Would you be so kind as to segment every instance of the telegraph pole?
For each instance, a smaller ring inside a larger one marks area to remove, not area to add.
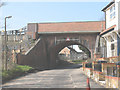
[[[5,60],[5,68],[3,69],[7,70],[7,44],[6,40],[7,42],[6,37],[6,16],[5,18],[5,38],[4,43],[5,53],[4,51],[5,56],[4,54],[5,58],[4,57]]]
[[[11,18],[13,16],[7,16],[9,17],[5,17],[5,44],[4,42],[5,50],[5,59],[4,57],[5,61],[5,70],[7,70],[7,38],[6,25],[6,20],[7,18]]]

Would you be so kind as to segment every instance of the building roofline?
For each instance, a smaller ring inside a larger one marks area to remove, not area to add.
[[[109,32],[117,26],[115,25],[114,25],[109,28],[101,32],[100,35],[102,35],[108,32]]]
[[[102,11],[104,11],[116,1],[114,0],[112,0],[107,6],[102,9]]]
[[[67,33],[100,33],[102,31],[65,31],[63,32],[38,32],[38,34],[54,34]]]
[[[45,22],[33,23],[27,23],[30,24],[50,24],[63,23],[80,23],[93,22],[106,22],[104,20],[102,21],[74,21],[68,22],[70,21],[64,22]]]

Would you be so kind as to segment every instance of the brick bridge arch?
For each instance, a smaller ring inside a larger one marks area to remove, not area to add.
[[[54,68],[56,65],[56,57],[59,51],[66,46],[73,45],[78,44],[76,45],[81,45],[90,51],[91,55],[92,58],[93,55],[95,46],[96,36],[97,38],[97,33],[81,33],[83,34],[79,33],[80,34],[76,33],[68,33],[66,34],[57,34],[55,35],[51,34],[39,35],[40,40],[38,39],[40,41],[37,41],[36,45],[25,54],[18,54],[18,64],[27,65],[40,69]],[[69,36],[71,38],[73,38],[69,40],[71,41],[65,41],[67,40],[63,38],[67,38]],[[58,40],[63,40],[61,41]]]
[[[59,52],[66,47],[72,45],[81,45],[81,46],[89,51],[89,58],[91,55],[91,53],[89,49],[85,46],[79,42],[75,41],[64,41],[54,46],[49,49],[50,51],[49,52],[50,66],[50,67],[53,66],[53,63],[55,67],[56,64],[56,60]]]
[[[100,34],[101,30],[104,30],[105,28],[105,22],[103,21],[87,21],[85,22],[69,22],[51,23],[28,23],[27,28],[28,29],[26,34],[33,39],[37,39],[36,40],[40,38],[36,45],[26,52],[26,54],[18,54],[18,64],[20,64],[32,66],[39,69],[46,69],[54,66],[55,64],[56,54],[64,47],[68,45],[70,45],[75,44],[80,45],[80,44],[88,48],[91,53],[91,58],[93,58],[93,56],[95,48],[95,43],[98,48],[98,44],[96,44],[96,40],[97,42],[99,39],[97,40],[96,39],[99,34]],[[67,38],[68,37],[70,38],[70,42],[63,43]]]

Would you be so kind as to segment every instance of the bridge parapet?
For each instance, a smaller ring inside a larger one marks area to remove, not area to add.
[[[59,39],[55,40],[55,45],[57,45],[63,42],[68,41],[72,41],[77,42],[83,45],[87,48],[89,49],[89,41],[81,39],[79,39],[73,38],[75,39],[71,38],[73,39],[65,38],[67,39]]]

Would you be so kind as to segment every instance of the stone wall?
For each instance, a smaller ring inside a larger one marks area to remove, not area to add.
[[[106,88],[119,88],[120,89],[119,83],[120,81],[120,77],[115,77],[109,76],[105,76]]]
[[[83,62],[83,68],[84,74],[96,81],[96,82],[101,84],[102,85],[103,85],[107,88],[116,88],[120,89],[120,65],[115,66],[117,65],[114,63],[103,63],[102,66],[102,72],[98,71],[94,71],[93,68],[95,67],[89,68],[89,69],[85,67],[85,64],[88,62]],[[116,71],[117,75],[117,76],[112,75],[114,74],[110,75],[107,75],[108,71],[107,69],[108,67],[112,68],[109,70],[113,72],[113,68],[112,70],[113,67],[117,67],[116,69],[117,73]],[[93,62],[93,66],[95,63],[97,62]],[[100,82],[101,80],[102,82],[103,83]],[[90,74],[91,72],[91,76]]]
[[[107,61],[110,63],[115,63],[119,61],[120,61],[120,56],[113,56],[115,57],[103,58],[96,58],[96,61],[102,60],[106,60]]]

